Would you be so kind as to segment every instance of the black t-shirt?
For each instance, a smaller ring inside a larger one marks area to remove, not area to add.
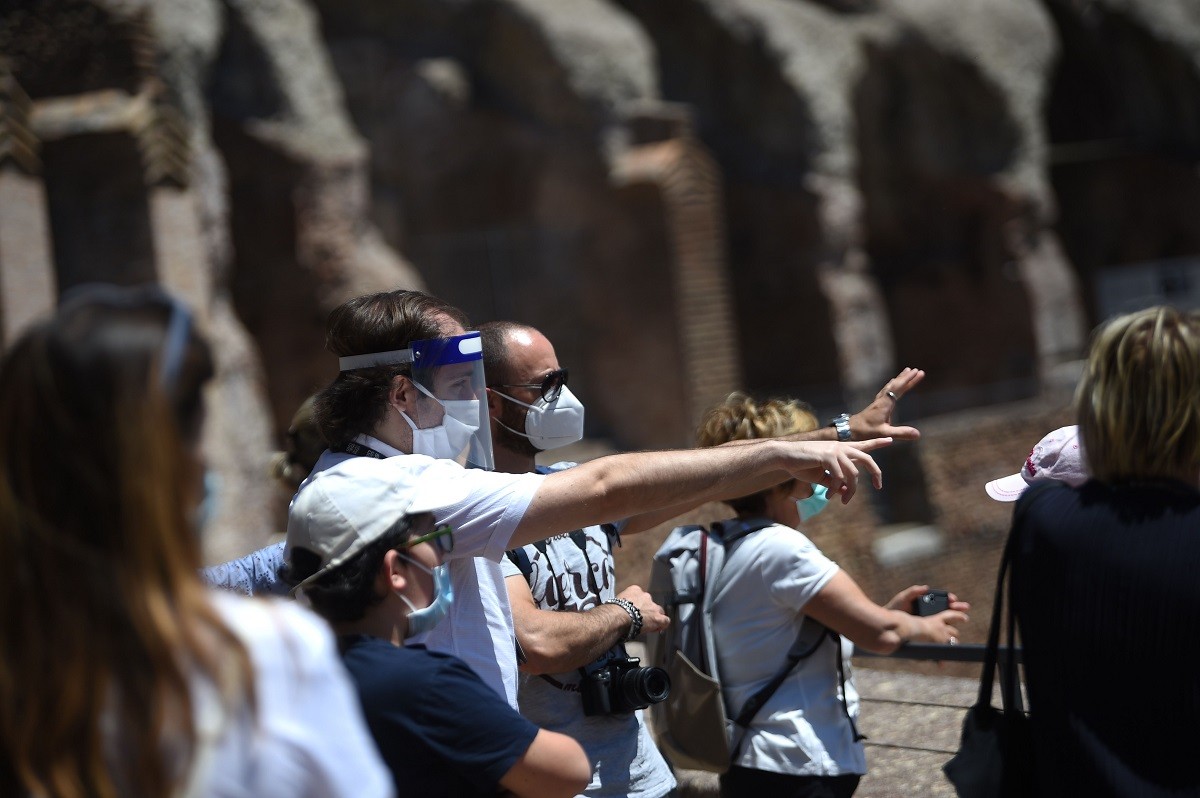
[[[499,780],[528,749],[539,729],[523,718],[481,680],[464,662],[449,654],[428,651],[422,646],[398,647],[383,639],[361,635],[342,637],[339,642],[345,664],[355,684],[370,729],[383,758],[393,774],[398,794],[416,796],[492,796],[499,790]]]
[[[1018,503],[1014,518],[1013,602],[1023,643],[1039,785],[1041,795],[1134,796],[1200,795],[1200,593],[1200,490],[1172,481],[1109,485],[1093,481],[1075,490],[1062,485],[1030,491]]]

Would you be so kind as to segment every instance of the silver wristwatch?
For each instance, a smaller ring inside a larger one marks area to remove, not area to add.
[[[835,428],[839,441],[847,442],[852,440],[852,435],[850,425],[850,415],[843,413],[831,420],[830,425]]]

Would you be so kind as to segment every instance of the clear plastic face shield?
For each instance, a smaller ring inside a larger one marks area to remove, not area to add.
[[[401,414],[413,432],[413,453],[455,461],[464,466],[492,470],[494,466],[485,385],[481,340],[479,332],[470,332],[460,336],[413,341],[407,350],[341,358],[341,369],[387,364],[411,363],[411,378],[419,393],[413,411]]]

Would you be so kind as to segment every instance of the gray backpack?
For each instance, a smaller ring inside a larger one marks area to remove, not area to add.
[[[716,647],[712,626],[712,602],[729,545],[772,524],[766,520],[714,524],[712,529],[691,525],[674,528],[653,558],[649,589],[655,601],[661,605],[672,622],[662,634],[650,636],[647,643],[647,665],[664,668],[670,676],[672,688],[668,700],[648,708],[663,753],[676,767],[722,773],[727,771],[738,752],[742,737],[752,720],[800,661],[812,654],[826,638],[832,636],[841,650],[837,635],[819,624],[820,632],[812,641],[813,634],[803,634],[790,649],[784,668],[737,711],[731,714],[722,693]],[[804,626],[817,623],[809,618]]]

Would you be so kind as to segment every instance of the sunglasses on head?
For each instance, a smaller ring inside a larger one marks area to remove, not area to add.
[[[59,306],[60,310],[92,304],[99,304],[114,308],[137,309],[152,306],[166,306],[169,310],[169,318],[160,356],[159,371],[159,386],[168,392],[174,388],[186,356],[192,324],[192,314],[185,304],[154,283],[135,286],[121,286],[109,283],[84,283],[68,289],[60,299]]]
[[[422,543],[431,543],[441,554],[450,554],[454,548],[453,530],[449,524],[443,524],[438,526],[430,532],[409,539],[403,544],[402,548],[410,549]]]
[[[556,402],[568,380],[568,368],[559,368],[548,373],[540,383],[514,384],[503,384],[492,387],[538,389],[542,399],[548,403]]]

